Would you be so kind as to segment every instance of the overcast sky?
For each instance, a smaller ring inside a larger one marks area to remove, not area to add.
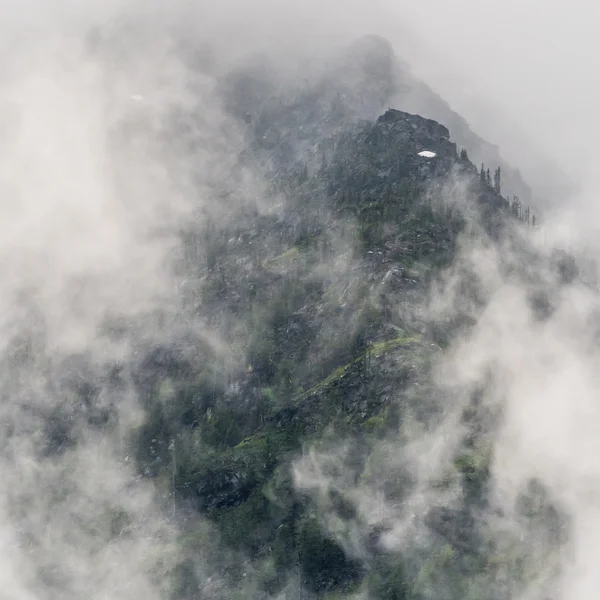
[[[423,1],[387,0],[389,5],[404,23],[414,31],[428,50],[429,56],[419,64],[418,51],[410,59],[416,68],[422,68],[447,97],[467,114],[472,122],[485,126],[486,110],[483,102],[468,105],[468,94],[477,93],[484,99],[495,103],[544,150],[561,159],[564,167],[581,177],[593,176],[596,160],[600,97],[598,59],[600,47],[598,36],[600,5],[592,0],[504,0],[498,3],[487,0],[431,0]],[[398,37],[395,43],[409,53],[411,48]],[[503,139],[503,145],[511,144],[510,139]],[[488,123],[490,130],[494,131],[494,123]],[[457,75],[464,80],[458,86]],[[508,132],[498,131],[502,138]]]

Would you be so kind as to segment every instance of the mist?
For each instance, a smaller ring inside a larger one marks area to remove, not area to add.
[[[538,189],[553,181],[552,174],[544,170],[543,159],[551,161],[580,189],[594,185],[594,112],[598,102],[598,87],[595,81],[593,63],[597,44],[592,23],[597,10],[593,4],[582,0],[576,3],[506,2],[500,7],[488,2],[478,3],[467,0],[451,5],[436,1],[431,3],[389,3],[414,37],[403,48],[411,65],[422,72],[432,85],[484,136],[494,140],[511,161],[518,163]]]
[[[389,39],[398,57],[445,99],[532,184],[538,202],[556,213],[531,243],[548,261],[555,246],[572,248],[596,259],[595,110],[599,100],[593,65],[596,47],[592,2],[546,3],[417,2],[312,0],[286,5],[275,0],[207,2],[188,0],[87,2],[29,0],[1,8],[0,75],[0,320],[1,442],[0,548],[2,592],[9,598],[163,598],[169,593],[168,575],[181,557],[175,546],[188,521],[174,513],[175,483],[141,478],[130,450],[130,433],[145,420],[143,394],[135,373],[144,351],[186,332],[185,360],[193,362],[209,347],[232,372],[251,369],[222,338],[241,323],[203,319],[183,307],[182,231],[201,231],[216,221],[235,230],[247,215],[272,215],[281,209],[277,197],[265,197],[269,177],[242,153],[246,135],[218,93],[224,75],[265,56],[281,83],[319,80],[324,64],[362,34],[377,34]],[[437,503],[454,504],[461,484],[450,459],[465,432],[459,418],[473,389],[492,377],[483,404],[504,416],[500,426],[490,426],[494,507],[504,512],[475,515],[509,545],[521,534],[514,504],[531,479],[540,480],[573,524],[567,554],[548,559],[537,535],[525,540],[536,562],[561,567],[556,599],[591,600],[600,587],[592,556],[600,541],[595,502],[600,493],[596,433],[598,425],[595,324],[600,306],[597,294],[581,284],[559,282],[553,270],[541,266],[536,281],[510,279],[503,268],[519,251],[507,246],[505,257],[466,239],[456,262],[422,309],[430,319],[449,319],[464,309],[454,296],[463,266],[482,283],[484,306],[469,313],[477,325],[440,355],[434,387],[449,400],[439,424],[426,434],[407,419],[394,438],[383,441],[371,463],[371,493],[357,487],[347,461],[348,441],[335,438],[329,447],[311,449],[294,465],[295,487],[313,495],[325,516],[323,522],[352,557],[366,557],[365,526],[386,522],[386,548],[405,551],[409,540],[423,542],[424,532],[412,517]],[[211,524],[198,517],[208,542],[194,553],[194,569],[209,598],[235,584],[213,573],[214,562],[236,561]],[[322,262],[314,271],[320,280],[333,279],[344,294],[356,283],[348,240],[341,232],[332,244],[344,261]],[[403,507],[383,506],[379,490],[392,472],[406,472],[417,484]],[[325,493],[332,487],[347,493],[361,517],[347,530],[333,516]],[[537,285],[553,290],[556,311],[541,325],[528,304],[528,295]],[[342,327],[333,316],[323,327],[322,338],[334,338]],[[547,591],[543,577],[522,593],[527,600]],[[450,480],[443,494],[430,482],[449,473]],[[80,410],[72,399],[86,393],[95,400]],[[203,261],[210,250],[200,246],[197,254]],[[260,597],[249,583],[246,597]]]

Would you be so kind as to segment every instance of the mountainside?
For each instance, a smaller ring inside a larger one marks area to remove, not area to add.
[[[433,323],[427,311],[429,285],[455,260],[461,235],[502,239],[515,227],[528,227],[456,146],[445,126],[421,117],[391,109],[377,119],[325,132],[332,134],[290,161],[278,148],[295,132],[303,141],[305,132],[293,119],[248,113],[249,144],[255,153],[267,152],[272,196],[282,200],[278,213],[246,217],[248,224],[213,225],[188,240],[187,310],[208,325],[235,354],[237,365],[228,365],[205,340],[188,338],[152,349],[132,370],[148,416],[132,442],[141,474],[153,478],[186,514],[185,561],[175,570],[177,598],[282,597],[293,598],[368,592],[372,598],[510,598],[520,581],[508,576],[515,562],[529,560],[518,537],[510,540],[511,556],[502,557],[476,513],[485,508],[488,455],[485,429],[475,406],[464,413],[465,436],[434,486],[441,501],[414,515],[403,544],[393,542],[394,522],[409,518],[416,485],[409,455],[401,449],[417,442],[421,431],[433,431],[443,417],[447,398],[434,384],[431,368],[460,323]],[[218,533],[220,546],[213,546],[206,536],[207,521]],[[213,556],[202,553],[203,569],[194,561],[208,543]],[[208,582],[200,573],[207,568],[220,576]],[[465,291],[464,302],[476,301],[477,293]],[[432,159],[418,155],[424,148],[436,154]],[[209,252],[199,261],[198,247]],[[198,514],[207,519],[194,526]]]
[[[0,425],[5,458],[28,483],[6,496],[16,546],[32,557],[24,576],[29,590],[49,599],[80,598],[101,579],[116,573],[120,593],[142,598],[229,600],[234,599],[509,600],[530,592],[537,598],[552,591],[559,571],[559,553],[568,545],[569,521],[544,482],[524,471],[525,485],[498,489],[493,473],[499,424],[512,416],[501,402],[508,389],[498,357],[486,350],[504,344],[507,330],[518,338],[506,353],[519,365],[529,366],[523,350],[530,320],[549,348],[556,336],[543,327],[572,301],[566,292],[597,294],[595,277],[585,278],[574,256],[538,244],[539,219],[528,205],[529,190],[518,174],[430,89],[415,80],[385,41],[367,36],[302,82],[284,82],[273,65],[261,59],[218,77],[202,102],[155,116],[150,99],[138,98],[109,136],[111,158],[129,201],[129,170],[137,172],[134,157],[164,148],[139,136],[147,127],[168,150],[160,168],[141,170],[143,214],[153,225],[150,236],[175,274],[173,300],[134,312],[105,310],[88,348],[71,351],[54,345],[39,295],[19,304],[28,326],[5,342],[3,396],[12,399]],[[152,222],[154,187],[170,177],[178,180],[167,206],[173,208],[190,186],[196,204],[178,221],[165,210]],[[92,296],[77,278],[74,297],[95,307],[104,289]],[[477,351],[465,352],[480,322],[488,323]],[[94,52],[107,52],[112,69],[117,47],[94,39]],[[121,288],[135,299],[137,279],[131,277]],[[138,261],[146,246],[122,245]],[[141,566],[134,576],[124,566],[133,555]],[[102,569],[86,571],[79,552]],[[178,229],[174,239],[161,237],[174,221]],[[56,547],[52,532],[58,523],[63,536]],[[109,228],[101,242],[110,244],[117,228]],[[125,211],[125,225],[131,227],[136,213]],[[66,561],[61,549],[76,548]]]

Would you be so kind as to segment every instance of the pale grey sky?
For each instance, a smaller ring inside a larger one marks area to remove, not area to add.
[[[390,7],[421,39],[431,53],[430,60],[420,61],[417,51],[411,60],[416,68],[422,68],[450,101],[468,113],[477,111],[468,107],[468,95],[474,92],[491,99],[545,151],[560,159],[566,167],[580,178],[593,176],[597,151],[596,136],[599,132],[600,83],[597,64],[600,47],[597,32],[600,13],[600,4],[591,0],[504,0],[498,3],[487,0],[428,0],[424,2],[403,0],[387,0]],[[463,84],[458,86],[454,74],[448,76],[445,71],[448,67],[463,78]],[[471,121],[484,121],[486,117],[472,115]],[[499,140],[505,144],[510,146],[510,140]]]

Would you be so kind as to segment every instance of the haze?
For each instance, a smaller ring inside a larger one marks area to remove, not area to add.
[[[487,0],[428,1],[388,0],[339,2],[331,0],[325,3],[308,0],[290,5],[267,0],[245,3],[229,0],[216,8],[206,3],[194,3],[203,16],[199,22],[212,24],[205,28],[229,47],[244,52],[253,44],[314,52],[325,52],[335,43],[366,33],[377,33],[391,40],[398,54],[487,140],[500,146],[502,154],[519,168],[542,195],[553,195],[550,188],[565,185],[565,178],[556,172],[557,164],[572,184],[588,189],[593,186],[596,147],[594,143],[600,128],[594,115],[600,102],[600,88],[595,64],[599,48],[595,24],[600,14],[600,8],[590,0],[563,1],[509,0],[500,4]],[[233,38],[223,34],[235,31]]]
[[[404,44],[403,48],[414,68],[427,75],[430,82],[472,125],[478,132],[500,146],[504,154],[525,170],[533,162],[529,146],[524,153],[522,131],[534,147],[533,152],[548,156],[578,182],[593,180],[598,129],[597,107],[600,100],[600,86],[595,65],[599,47],[596,25],[600,10],[597,4],[588,0],[565,1],[513,0],[497,3],[489,1],[461,0],[450,2],[432,0],[428,2],[389,2],[426,49],[423,57],[418,44]],[[537,183],[543,183],[544,173],[539,171],[532,173]]]
[[[558,1],[508,0],[500,4],[486,0],[427,1],[387,0],[342,2],[331,0],[325,3],[308,0],[292,4],[263,0],[245,3],[237,0],[227,0],[219,4],[190,0],[178,0],[162,7],[160,2],[144,2],[144,13],[158,12],[174,21],[181,20],[236,53],[243,53],[256,46],[301,47],[324,51],[335,42],[365,33],[380,33],[392,41],[398,53],[471,123],[476,131],[501,147],[504,153],[522,168],[534,171],[538,161],[522,150],[524,140],[534,145],[533,151],[560,162],[562,170],[577,179],[589,178],[594,164],[594,140],[598,127],[593,115],[600,100],[595,64],[598,48],[595,26],[600,10],[591,0]],[[77,2],[28,0],[15,5],[4,0],[2,10],[4,44],[18,44],[53,30],[65,32],[86,22],[99,24],[124,10],[136,10],[137,1],[87,2],[84,10]],[[543,173],[533,172],[535,179],[543,179]]]
[[[41,550],[35,557],[0,546],[7,597],[29,599],[30,566],[60,563],[73,581],[68,595],[61,584],[52,598],[151,599],[160,597],[145,568],[159,538],[172,539],[171,526],[154,506],[151,485],[136,478],[134,466],[118,457],[117,442],[81,434],[82,442],[55,471],[43,468],[31,449],[40,432],[39,417],[26,417],[22,405],[60,409],[64,392],[52,386],[73,352],[80,352],[99,373],[109,360],[138,359],[136,335],[124,326],[120,345],[99,337],[108,317],[139,322],[140,338],[169,337],[171,325],[201,329],[197,322],[177,322],[180,287],[171,267],[182,227],[217,204],[223,187],[239,204],[261,194],[261,172],[241,172],[236,153],[241,146],[239,132],[212,95],[214,80],[191,69],[173,40],[213,44],[211,68],[219,75],[234,62],[263,50],[290,66],[289,77],[302,78],[303,59],[314,65],[334,49],[360,35],[374,33],[389,38],[398,54],[488,141],[499,146],[505,159],[521,170],[529,183],[565,206],[584,210],[560,221],[560,240],[595,239],[600,211],[595,206],[599,91],[595,66],[600,42],[596,42],[597,5],[587,2],[439,0],[308,0],[289,4],[279,0],[224,0],[218,3],[199,0],[27,0],[17,3],[0,0],[0,178],[2,230],[0,237],[0,343],[4,350],[28,335],[38,342],[27,361],[0,362],[0,382],[6,397],[0,415],[13,426],[12,457],[0,460],[2,477],[11,484],[0,495],[0,524],[10,532],[19,528],[13,514],[22,497],[36,500],[23,516]],[[488,283],[491,310],[454,358],[468,373],[454,369],[461,385],[480,376],[487,366],[500,364],[519,384],[506,380],[516,446],[536,450],[518,473],[510,468],[518,458],[510,444],[505,444],[505,486],[515,488],[542,463],[542,476],[555,491],[568,486],[599,493],[600,470],[594,458],[573,471],[565,468],[595,444],[597,413],[583,410],[596,402],[595,356],[587,351],[587,337],[570,329],[573,322],[585,323],[596,300],[577,290],[566,300],[559,320],[539,334],[537,322],[526,311],[526,289],[506,289],[495,254],[486,264],[479,249],[467,248],[482,280]],[[591,600],[598,585],[594,557],[583,552],[589,542],[600,547],[600,531],[583,527],[598,512],[592,501],[566,499],[582,532],[576,540],[577,566],[584,576],[576,599]],[[108,546],[98,563],[97,540],[90,533],[105,505],[123,505],[137,517],[134,538]],[[123,430],[140,415],[133,388],[115,394]],[[571,430],[564,427],[567,393],[578,388],[582,409]],[[72,499],[61,496],[52,506],[35,490],[61,488],[64,480],[74,489]],[[582,190],[578,198],[566,195],[562,170]],[[548,368],[543,350],[557,363],[578,366],[558,372]],[[538,436],[534,424],[545,417],[550,424]],[[534,370],[517,358],[529,353]],[[59,541],[41,534],[52,527]],[[42,314],[38,332],[31,314]],[[561,439],[559,450],[548,439]],[[521,406],[534,397],[528,412]]]

